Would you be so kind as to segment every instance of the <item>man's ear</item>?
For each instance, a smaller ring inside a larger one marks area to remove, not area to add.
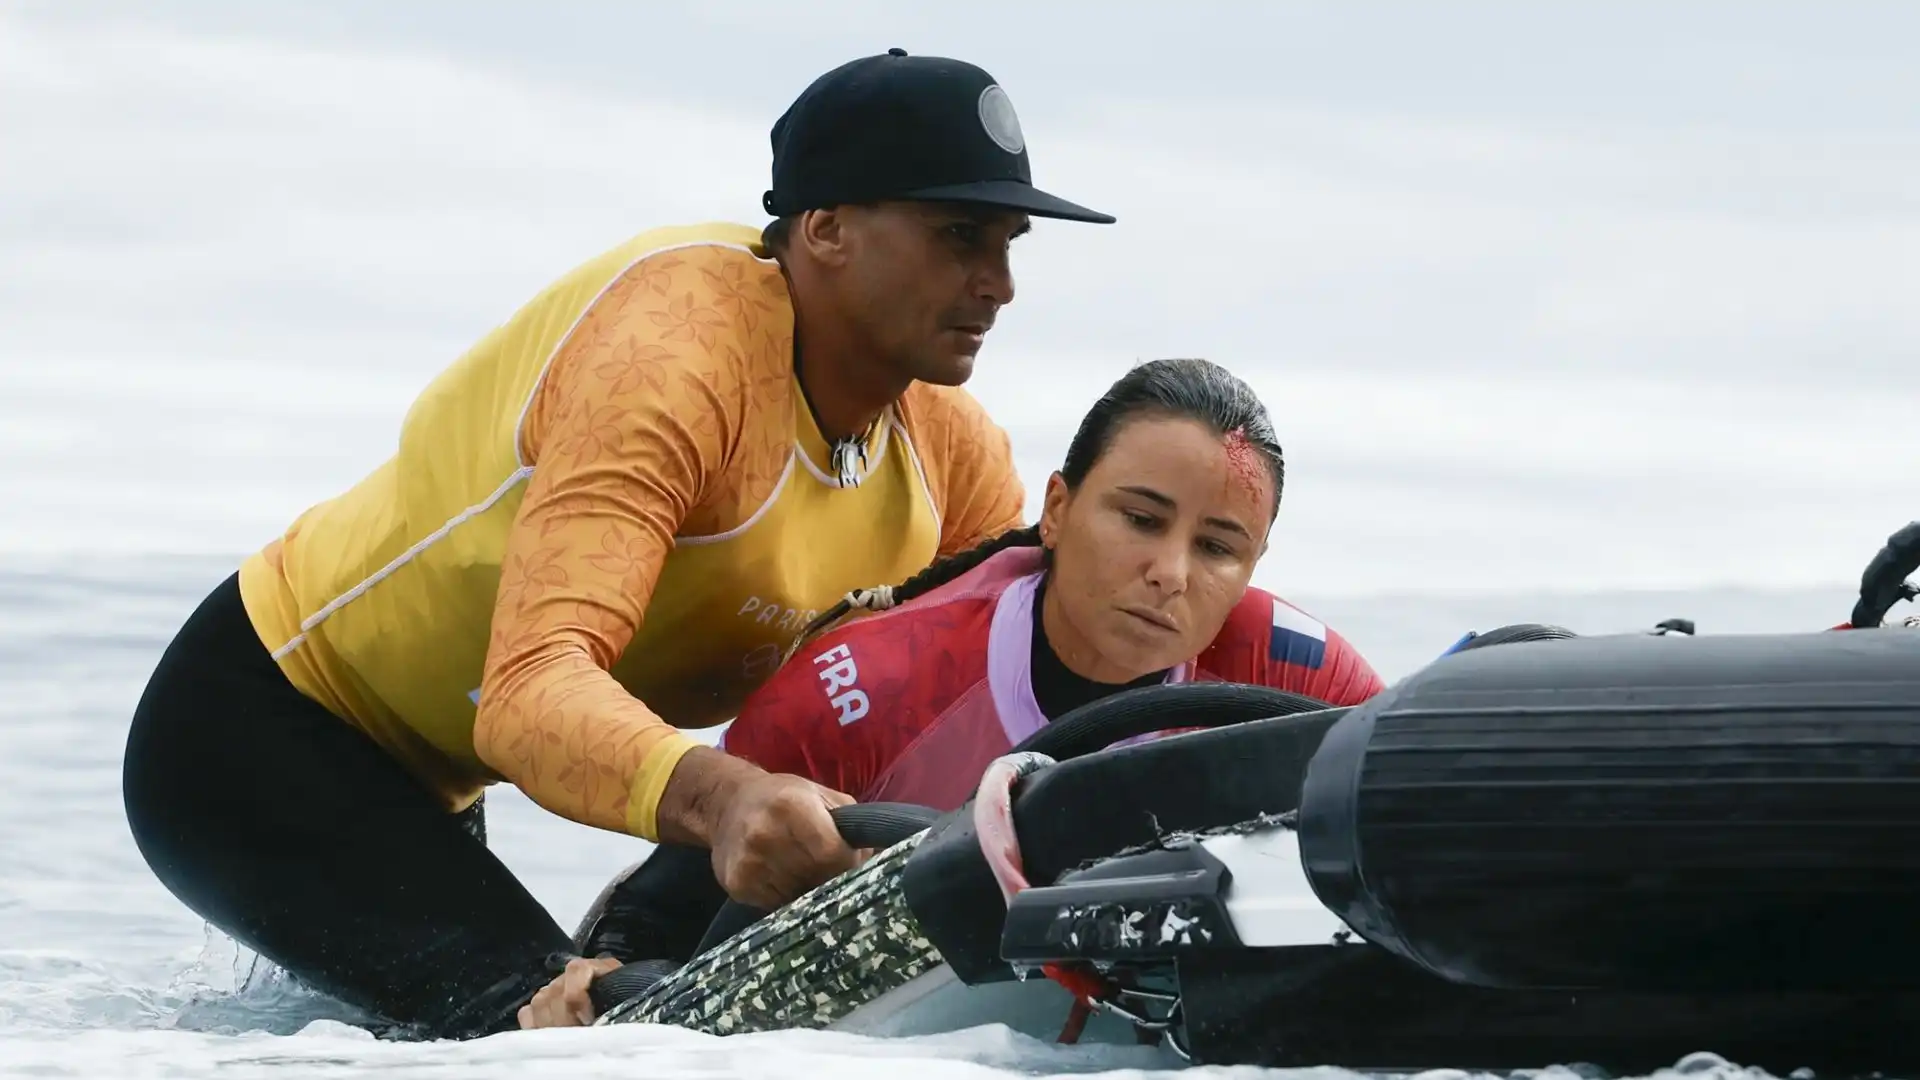
[[[803,211],[793,227],[793,238],[796,245],[804,248],[813,261],[834,266],[843,265],[847,260],[847,215],[842,207],[833,207]]]

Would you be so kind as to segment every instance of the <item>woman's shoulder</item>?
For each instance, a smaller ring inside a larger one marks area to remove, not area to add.
[[[1251,585],[1231,613],[1213,642],[1196,661],[1197,667],[1212,677],[1235,682],[1267,685],[1312,696],[1336,704],[1354,704],[1384,688],[1384,682],[1356,647],[1322,619],[1279,595]]]

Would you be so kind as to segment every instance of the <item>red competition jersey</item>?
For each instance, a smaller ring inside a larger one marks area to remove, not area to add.
[[[1048,722],[1033,697],[1030,666],[1034,601],[1041,574],[1038,548],[1014,548],[994,555],[970,572],[895,609],[851,621],[809,642],[746,701],[720,743],[727,751],[771,771],[800,775],[865,801],[905,801],[949,811],[967,802],[987,765]],[[1384,689],[1384,681],[1352,646],[1324,624],[1270,593],[1250,586],[1206,651],[1168,673],[1167,682],[1210,680],[1269,686],[1341,705],[1357,704]]]

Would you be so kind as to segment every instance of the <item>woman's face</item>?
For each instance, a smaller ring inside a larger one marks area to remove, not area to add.
[[[1043,542],[1054,548],[1054,565],[1046,588],[1044,620],[1049,641],[1065,665],[1085,678],[1115,683],[1128,681],[1195,657],[1208,646],[1242,596],[1265,546],[1274,501],[1273,476],[1258,450],[1239,436],[1219,437],[1200,422],[1146,415],[1123,423],[1077,491],[1069,491],[1058,472],[1049,479],[1040,526]]]

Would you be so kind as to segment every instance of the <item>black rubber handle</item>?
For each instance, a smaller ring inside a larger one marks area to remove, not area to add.
[[[1914,521],[1892,534],[1884,546],[1869,563],[1862,575],[1859,598],[1848,622],[1854,628],[1880,627],[1889,609],[1902,600],[1914,599],[1919,589],[1907,584],[1906,579],[1920,569],[1920,521]]]
[[[854,803],[829,810],[841,837],[851,848],[888,848],[933,825],[943,814],[937,809],[917,804],[893,802]],[[646,992],[676,967],[668,961],[645,961],[628,964],[598,977],[589,985],[589,996],[597,1016],[603,1014],[616,1005]],[[765,917],[769,912],[730,900],[717,913],[696,950],[696,956]]]
[[[843,838],[852,848],[881,848],[890,847],[929,827],[943,815],[933,808],[917,804],[894,802],[856,803],[832,809],[829,813]]]
[[[630,963],[598,976],[589,985],[588,994],[596,1016],[603,1015],[616,1005],[644,994],[662,979],[678,969],[678,965],[668,960],[649,960]]]

